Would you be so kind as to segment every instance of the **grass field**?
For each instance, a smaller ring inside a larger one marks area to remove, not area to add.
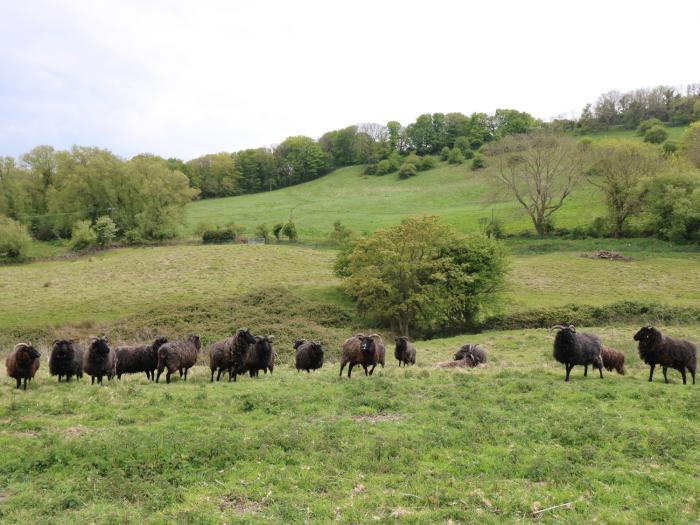
[[[636,130],[631,130],[618,128],[592,133],[586,135],[596,140],[609,139],[629,139],[642,141],[643,137],[639,136]],[[681,142],[683,140],[683,136],[687,128],[686,126],[676,126],[674,127],[668,126],[664,128],[668,134],[668,140]]]
[[[358,233],[370,233],[382,227],[396,224],[408,215],[437,214],[463,232],[480,231],[479,219],[494,216],[503,221],[506,231],[513,232],[532,229],[532,224],[516,204],[508,200],[491,202],[489,189],[482,172],[472,172],[467,165],[455,166],[440,162],[435,169],[420,173],[415,177],[400,182],[396,173],[380,177],[362,175],[362,167],[357,166],[339,169],[324,177],[311,182],[270,192],[227,198],[196,201],[187,206],[187,224],[191,234],[200,224],[223,225],[232,222],[244,226],[249,234],[253,234],[256,224],[265,223],[269,226],[286,221],[292,214],[303,242],[317,242],[325,240],[333,227],[333,222],[338,220]],[[587,224],[605,212],[602,202],[593,197],[592,187],[584,185],[556,216],[557,225],[565,227]]]
[[[447,359],[462,342],[475,339],[463,337],[419,343],[418,366],[400,370],[392,359],[372,377],[337,378],[337,365],[329,365],[309,376],[280,366],[273,376],[209,385],[207,368],[196,368],[187,383],[150,384],[135,375],[99,388],[86,382],[59,385],[42,370],[27,392],[11,390],[9,380],[0,381],[0,520],[4,523],[207,523],[530,523],[690,523],[700,516],[698,465],[700,461],[700,386],[682,386],[678,373],[671,373],[672,384],[647,383],[647,371],[636,357],[631,336],[636,326],[591,329],[627,354],[628,375],[584,376],[578,367],[570,383],[563,383],[564,370],[551,360],[551,336],[544,330],[486,333],[477,339],[490,347],[490,362],[481,369],[462,371],[434,369],[433,363]],[[698,327],[674,327],[674,334],[700,339]],[[535,511],[570,503],[540,515]]]

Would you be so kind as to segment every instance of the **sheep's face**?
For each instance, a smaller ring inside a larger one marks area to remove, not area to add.
[[[239,337],[242,337],[247,344],[255,344],[256,340],[256,338],[252,335],[248,329],[243,329],[239,330]]]
[[[159,336],[155,338],[155,339],[152,346],[154,351],[156,351],[162,346],[169,341],[166,337]]]
[[[199,336],[195,335],[190,335],[188,339],[188,341],[192,343],[198,351],[201,349],[201,341]]]
[[[66,359],[72,356],[74,351],[72,342],[65,340],[55,340],[53,343],[52,352],[56,357]]]
[[[305,340],[301,339],[295,341],[293,347],[295,350],[299,348],[301,345],[305,343]]]
[[[651,343],[659,337],[660,333],[659,331],[650,325],[643,327],[634,335],[634,340],[644,343],[649,344]]]
[[[23,353],[28,359],[32,360],[40,358],[41,354],[33,347],[31,343],[26,344],[22,344],[18,351]]]
[[[99,338],[92,338],[90,348],[95,352],[99,354],[105,355],[109,353],[110,351],[107,338],[103,337]]]
[[[408,338],[404,336],[399,337],[395,338],[396,348],[399,350],[404,350],[407,348]]]
[[[374,339],[372,337],[362,336],[360,343],[360,349],[364,356],[367,357],[371,356],[374,353],[375,347]]]

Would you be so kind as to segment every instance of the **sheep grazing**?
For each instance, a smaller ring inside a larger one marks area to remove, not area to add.
[[[654,369],[657,364],[662,366],[665,382],[668,383],[667,368],[673,368],[681,373],[684,385],[686,382],[686,368],[691,374],[694,385],[697,360],[697,347],[689,341],[664,335],[657,329],[650,325],[640,329],[634,336],[634,340],[638,342],[639,357],[650,366],[649,382],[653,380]]]
[[[555,338],[553,348],[553,356],[560,363],[565,364],[566,370],[566,376],[565,381],[569,381],[570,373],[574,366],[579,365],[584,366],[584,376],[587,376],[588,365],[599,370],[601,379],[603,378],[603,363],[601,355],[602,345],[598,337],[592,334],[584,333],[577,333],[574,325],[565,326],[561,325],[556,325],[549,330],[559,329]]]
[[[20,343],[15,346],[13,350],[6,358],[6,371],[8,376],[16,380],[16,388],[20,389],[23,379],[23,389],[27,390],[27,382],[32,380],[40,365],[40,358],[41,354],[33,347],[31,343]]]
[[[241,373],[248,372],[251,377],[258,377],[260,369],[267,373],[267,369],[272,373],[274,366],[274,362],[275,354],[272,345],[274,338],[273,336],[255,336],[255,342],[249,346],[243,359],[242,367],[239,369]]]
[[[167,338],[158,336],[151,344],[134,346],[121,346],[116,348],[117,363],[116,374],[119,380],[123,374],[127,374],[145,372],[148,380],[154,380],[158,362],[158,350],[163,344],[167,343]]]
[[[407,366],[410,364],[415,364],[416,360],[416,347],[410,342],[408,337],[404,336],[399,337],[395,338],[395,349],[394,353],[395,357],[399,362],[399,366],[403,365]]]
[[[308,374],[312,370],[320,369],[323,365],[324,357],[324,352],[321,343],[317,342],[302,340],[297,340],[294,344],[294,348],[296,352],[295,361],[297,371],[305,370]]]
[[[471,344],[467,343],[462,346],[454,356],[454,361],[465,361],[463,366],[472,367],[472,368],[478,366],[487,362],[487,348],[478,344]]]
[[[187,339],[180,341],[168,342],[162,345],[158,350],[158,360],[156,382],[158,383],[163,370],[167,369],[166,376],[166,383],[170,384],[170,377],[176,370],[186,381],[188,370],[196,363],[201,346],[201,342],[199,336],[195,335],[190,335]]]
[[[84,356],[83,369],[85,373],[91,376],[91,384],[94,384],[96,379],[98,384],[102,384],[103,376],[107,376],[110,381],[116,374],[117,359],[115,351],[108,346],[108,337],[93,337]]]
[[[74,375],[77,379],[82,379],[83,375],[83,349],[77,342],[70,340],[54,340],[51,353],[49,360],[49,367],[50,375],[57,376],[60,383],[64,376],[68,383]]]
[[[366,375],[372,375],[377,364],[384,366],[385,348],[382,338],[377,334],[373,334],[367,335],[359,334],[348,339],[343,343],[342,350],[341,363],[339,376],[342,376],[343,370],[346,365],[349,365],[348,372],[348,378],[350,378],[352,369],[355,365],[362,365]],[[367,369],[371,366],[371,369]]]
[[[624,363],[625,357],[623,353],[617,350],[603,346],[601,349],[601,355],[604,367],[611,372],[615,370],[621,375],[625,375]]]

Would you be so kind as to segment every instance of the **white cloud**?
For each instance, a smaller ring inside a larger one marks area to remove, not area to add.
[[[441,111],[492,111],[499,107],[514,107],[544,118],[575,112],[605,90],[697,82],[695,25],[700,16],[700,3],[679,1],[661,10],[657,2],[593,1],[587,3],[495,1],[481,4],[462,2],[296,2],[274,1],[251,2],[31,1],[4,5],[0,28],[0,154],[18,154],[42,142],[65,148],[73,143],[104,146],[126,157],[142,151],[188,158],[204,153],[273,144],[294,133],[316,136],[327,130],[363,121],[413,120],[419,113]]]

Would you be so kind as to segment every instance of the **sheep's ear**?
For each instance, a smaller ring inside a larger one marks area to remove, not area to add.
[[[56,346],[55,345],[59,343],[59,340],[57,339],[53,341],[52,344],[52,345]]]
[[[269,342],[273,342],[275,340],[275,336],[273,335],[268,335],[267,338]]]

